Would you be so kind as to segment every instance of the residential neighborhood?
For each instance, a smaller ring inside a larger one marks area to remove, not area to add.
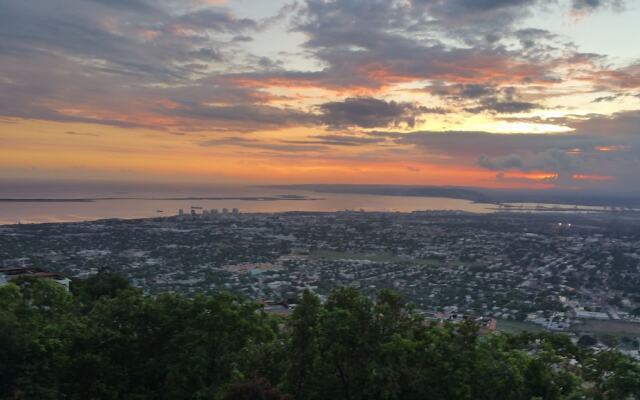
[[[455,315],[496,319],[498,326],[578,333],[595,331],[599,335],[612,337],[617,346],[624,337],[632,349],[640,334],[640,221],[632,215],[573,213],[554,214],[506,212],[482,215],[451,211],[400,213],[348,211],[329,213],[290,212],[270,214],[218,213],[205,211],[152,219],[0,226],[0,266],[5,272],[17,268],[39,268],[71,278],[83,278],[107,269],[122,275],[146,293],[177,292],[189,295],[229,291],[260,301],[277,303],[283,299],[297,299],[306,289],[324,297],[335,287],[352,286],[371,296],[383,289],[392,289],[406,297],[425,318],[435,319]]]

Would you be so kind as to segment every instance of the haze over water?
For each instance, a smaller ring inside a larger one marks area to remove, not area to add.
[[[188,213],[194,206],[199,214],[204,209],[238,208],[241,212],[338,211],[349,209],[372,211],[391,211],[408,212],[420,210],[457,210],[480,213],[490,212],[493,205],[477,203],[458,199],[426,197],[385,196],[379,195],[319,193],[309,191],[248,186],[214,185],[210,186],[109,184],[105,185],[83,184],[14,184],[0,184],[0,199],[83,199],[92,201],[55,202],[51,201],[30,201],[0,202],[0,224],[85,221],[112,218],[145,218],[176,215],[181,208]],[[203,197],[223,199],[197,199]],[[297,199],[286,199],[291,196]]]

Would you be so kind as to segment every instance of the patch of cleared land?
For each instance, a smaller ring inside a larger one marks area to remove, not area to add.
[[[497,319],[497,330],[508,333],[513,333],[530,332],[534,333],[537,332],[541,332],[545,330],[542,326],[527,322],[509,320]]]
[[[598,334],[623,335],[640,336],[640,323],[636,323],[613,320],[602,321],[598,320],[585,320],[583,324],[577,324],[572,326],[572,330],[578,332],[592,332]]]

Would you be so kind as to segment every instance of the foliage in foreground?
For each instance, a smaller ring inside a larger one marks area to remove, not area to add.
[[[190,298],[169,294],[153,297],[144,296],[121,279],[106,273],[75,284],[71,294],[44,280],[26,280],[0,287],[0,399],[134,399],[213,399],[245,400],[387,399],[640,399],[640,365],[614,351],[595,354],[573,345],[566,336],[542,334],[513,336],[502,334],[480,336],[472,323],[440,327],[427,325],[397,295],[383,290],[374,302],[351,288],[335,290],[323,305],[313,294],[305,293],[293,315],[285,321],[262,313],[258,304],[227,294]]]

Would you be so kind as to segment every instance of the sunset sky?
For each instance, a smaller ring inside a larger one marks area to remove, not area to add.
[[[628,0],[13,0],[0,0],[0,181],[51,180],[55,179],[235,183],[342,183],[448,185],[484,187],[582,189],[640,193],[640,1]]]

